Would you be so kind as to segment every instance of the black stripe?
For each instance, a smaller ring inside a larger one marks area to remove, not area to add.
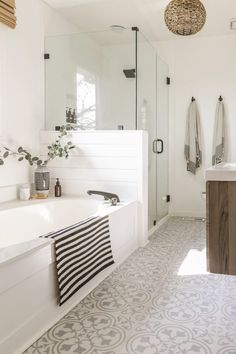
[[[61,257],[64,253],[64,255],[69,254],[74,251],[74,252],[78,252],[78,254],[84,254],[82,253],[86,252],[86,248],[90,247],[92,248],[95,243],[105,236],[107,236],[109,239],[109,232],[107,228],[102,228],[98,233],[91,236],[92,237],[88,237],[87,236],[88,240],[80,241],[78,241],[73,245],[65,248],[64,250],[60,249],[60,251],[56,250],[56,253],[59,261]]]
[[[51,238],[55,240],[54,244],[56,256],[56,266],[58,282],[60,294],[60,306],[64,303],[78,291],[83,286],[87,283],[100,272],[115,263],[114,262],[112,254],[110,237],[109,232],[109,216],[101,217],[91,217],[78,223],[44,236],[42,237]]]
[[[57,269],[60,271],[64,269],[70,260],[71,261],[75,261],[79,262],[80,260],[80,255],[76,254],[78,253],[76,251],[74,255],[73,253],[71,258],[71,254],[69,259],[66,255],[64,257],[58,261],[57,262]],[[95,243],[97,244],[93,245],[97,247],[93,249],[90,251],[93,252],[99,248],[100,247],[102,247],[107,244],[108,246],[110,242],[110,246],[111,245],[110,241],[106,236],[100,241],[102,242],[97,242]]]
[[[93,219],[97,219],[99,217],[92,217],[88,218],[84,220],[72,225],[56,231],[55,232],[51,232],[45,235],[39,237],[48,238],[54,238],[63,233],[67,231],[68,229],[68,231],[73,229],[90,221]]]
[[[67,260],[67,258],[74,254],[76,251],[74,250],[69,253],[67,253],[59,259],[57,259],[57,264],[60,265],[63,260]],[[106,231],[100,236],[104,236],[102,238],[98,239],[96,243],[94,243],[93,247],[98,245],[100,243],[108,238],[109,238],[109,234],[105,235],[108,232]],[[81,248],[80,252],[82,250]],[[88,244],[89,246],[89,243]],[[56,255],[57,257],[57,254]]]
[[[80,273],[81,273],[87,268],[98,260],[102,257],[106,256],[111,253],[110,247],[109,246],[105,253],[101,254],[103,252],[98,252],[100,253],[96,256],[93,256],[88,259],[84,262],[80,264],[73,268],[71,268],[71,272],[69,275],[67,274],[63,276],[59,276],[59,279],[60,283],[63,283],[67,277],[67,283]],[[77,272],[75,271],[78,270]],[[77,273],[74,273],[75,272]]]
[[[80,278],[75,279],[73,283],[69,282],[68,281],[62,284],[61,285],[59,281],[59,283],[60,291],[64,289],[67,284],[68,286],[68,283],[71,283],[67,290],[67,292],[71,290],[77,282],[79,282],[88,275],[94,270],[104,263],[107,260],[111,259],[111,260],[113,259],[112,255],[108,256],[107,258],[103,259],[101,263],[97,264],[86,273],[79,277]]]
[[[70,294],[65,299],[60,301],[60,306],[62,305],[71,297],[82,287],[98,274],[105,269],[114,264],[114,263],[113,259],[112,261],[107,264],[106,264],[101,267],[95,272],[87,279],[82,283]],[[62,300],[66,295],[66,294],[62,296]]]
[[[55,246],[58,257],[63,252],[78,246],[82,244],[86,241],[89,240],[94,237],[95,239],[96,237],[96,233],[98,233],[104,230],[105,229],[107,229],[107,225],[103,226],[104,225],[99,225],[104,227],[100,228],[98,228],[92,232],[91,233],[89,232],[85,234],[82,236],[79,235],[77,230],[77,237],[67,242],[62,245],[57,246],[57,239],[55,242]],[[72,243],[74,243],[73,245],[69,245]],[[68,237],[70,236],[72,235],[68,235]]]
[[[65,245],[72,243],[76,241],[76,239],[80,238],[82,239],[92,233],[96,233],[97,230],[104,225],[109,226],[109,223],[106,221],[102,221],[94,227],[92,229],[88,228],[88,230],[86,233],[81,231],[77,229],[77,230],[70,234],[66,234],[65,237],[65,238],[62,243],[60,239],[55,241],[56,247],[58,249],[65,247]]]
[[[97,220],[90,224],[85,227],[79,229],[79,233],[80,231],[81,233],[85,231],[89,228],[95,226],[96,228],[96,224],[104,221],[107,219],[107,216],[106,216],[102,218],[99,218],[99,220]],[[63,241],[67,239],[68,235],[67,235],[63,237],[60,237],[57,241],[58,243]],[[66,229],[59,233],[62,234],[68,230]],[[79,227],[81,225],[79,224],[75,226],[74,229]],[[75,231],[75,233],[70,234],[70,236],[76,234],[77,231]]]
[[[85,260],[90,258],[87,258],[93,255],[95,257],[104,249],[111,249],[110,246],[110,240],[107,241],[101,245],[100,245],[93,250],[88,253],[83,257],[80,258],[80,257],[76,255],[75,257],[70,258],[75,260],[67,266],[65,265],[58,268],[57,270],[59,277],[61,272],[66,272],[75,265],[79,263],[79,262],[83,262]]]

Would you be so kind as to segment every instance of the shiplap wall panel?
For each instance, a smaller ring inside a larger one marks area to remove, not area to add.
[[[0,187],[0,203],[9,202],[7,201],[15,200],[17,195],[17,186],[13,185],[14,186],[6,186]]]
[[[75,168],[61,167],[54,168],[50,168],[52,178],[60,178],[66,180],[76,180],[81,181],[79,180],[96,181],[115,181],[122,182],[120,181],[127,182],[137,182],[137,174],[135,170],[125,170],[119,169],[121,170],[113,169],[92,169],[94,168],[86,169]]]
[[[137,157],[123,157],[123,158],[112,156],[114,157],[104,157],[96,156],[98,157],[88,156],[71,156],[67,159],[56,158],[50,162],[50,167],[61,167],[74,168],[76,167],[82,169],[114,169],[137,170],[138,164]],[[46,161],[47,157],[46,155],[41,158]]]
[[[135,145],[139,139],[135,131],[121,131],[123,132],[115,131],[93,131],[89,132],[87,131],[82,132],[68,132],[68,138],[79,145],[83,144],[90,145]],[[59,133],[55,131],[51,132],[45,131],[41,131],[40,138],[41,144],[47,144],[50,139],[56,139]]]
[[[85,197],[88,196],[87,193],[88,190],[99,190],[104,191],[113,192],[119,195],[121,201],[133,200],[137,200],[138,198],[137,183],[131,182],[106,181],[96,181],[70,180],[68,184],[68,180],[61,179],[61,183],[63,187],[63,194],[70,196],[81,196]],[[56,179],[51,179],[52,185],[55,185]]]
[[[90,132],[70,132],[67,138],[73,142],[76,146],[68,160],[61,158],[57,158],[49,163],[48,166],[51,172],[51,181],[52,191],[55,184],[55,179],[60,178],[63,194],[70,196],[86,196],[88,190],[100,190],[118,194],[122,201],[139,200],[139,230],[140,244],[146,244],[148,235],[147,217],[148,203],[147,199],[148,193],[148,142],[147,133],[142,131],[96,131]],[[58,132],[49,132],[43,131],[40,135],[40,148],[42,157],[45,157],[47,153],[47,146],[57,139]]]
[[[57,158],[50,162],[48,166],[50,169],[52,181],[52,187],[56,178],[60,178],[64,194],[85,195],[88,189],[107,190],[116,193],[120,193],[124,199],[129,193],[129,199],[138,199],[138,192],[139,184],[141,180],[141,164],[142,156],[140,156],[140,146],[142,138],[142,132],[132,131],[97,131],[90,132],[69,132],[67,138],[73,142],[76,146],[67,160],[63,158]],[[43,131],[40,135],[40,148],[42,158],[45,158],[47,153],[47,146],[57,139],[59,132],[53,132]],[[69,187],[73,184],[73,188]]]
[[[78,146],[74,151],[73,150],[71,155],[74,156],[87,156],[114,157],[132,157],[137,155],[136,149],[136,145],[117,145],[111,144],[113,145],[103,144],[85,144],[73,142]],[[48,144],[42,144],[41,147],[40,154],[44,156],[47,152],[47,148]]]

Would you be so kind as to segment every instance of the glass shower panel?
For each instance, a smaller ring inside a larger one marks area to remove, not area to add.
[[[164,217],[168,214],[168,202],[167,198],[169,189],[168,163],[168,136],[169,132],[168,121],[168,95],[169,95],[167,82],[168,72],[168,67],[166,63],[162,61],[150,43],[146,39],[140,31],[138,37],[138,68],[137,72],[138,82],[138,129],[142,129],[148,132],[149,147],[148,152],[148,225],[150,230]]]
[[[46,130],[53,130],[58,126],[69,123],[79,130],[102,129],[118,129],[118,127],[126,129],[135,129],[135,72],[132,71],[135,69],[135,32],[130,29],[121,29],[118,31],[111,30],[88,33],[48,37],[45,40],[45,53],[49,53],[49,59],[45,60],[46,82]]]
[[[154,49],[141,33],[139,31],[138,40],[138,68],[137,72],[138,78],[138,129],[142,129],[147,131],[149,144],[148,151],[148,182],[149,186],[148,191],[149,191],[148,200],[148,218],[149,230],[155,225],[157,218],[157,202],[156,198],[157,192],[157,161],[156,154],[153,153],[153,142],[156,138],[157,123],[156,116],[156,53]]]
[[[135,90],[136,84],[135,61],[135,33],[131,30],[124,30],[120,32],[109,31],[105,34],[109,37],[101,44],[102,56],[102,74],[100,84],[100,113],[97,125],[97,129],[117,129],[121,128],[127,130],[135,130]],[[100,39],[101,34],[97,33],[95,38]],[[105,36],[103,32],[102,37]]]
[[[159,221],[168,214],[168,203],[167,198],[169,191],[169,153],[168,149],[169,143],[169,91],[167,83],[167,79],[169,72],[168,65],[157,55],[157,136],[158,142],[157,147],[157,151],[162,152],[157,154],[157,219]]]

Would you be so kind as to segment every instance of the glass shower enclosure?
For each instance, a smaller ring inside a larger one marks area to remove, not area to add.
[[[158,56],[157,52],[141,32],[139,32],[138,37],[137,65],[138,69],[137,93],[138,129],[142,129],[147,130],[149,138],[148,172],[149,178],[148,214],[149,220],[148,219],[149,230],[156,226],[159,221],[168,215],[169,189],[169,151],[168,147],[169,143],[169,78],[169,74],[168,65]]]
[[[168,137],[169,133],[168,124],[168,87],[167,83],[168,71],[168,66],[157,54],[157,52],[137,27],[129,28],[124,28],[120,26],[114,26],[108,30],[59,36],[46,37],[45,42],[46,97],[45,112],[46,120],[45,125],[47,130],[54,130],[67,123],[77,130],[134,130],[138,129],[147,131],[149,138],[149,154],[148,158],[149,180],[149,226],[150,230],[164,217],[168,214],[168,195],[169,191],[168,174]]]

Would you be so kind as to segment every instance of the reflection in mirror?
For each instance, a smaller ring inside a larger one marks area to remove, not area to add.
[[[135,129],[135,96],[136,74],[129,77],[125,74],[126,69],[130,71],[135,69],[135,32],[130,29],[124,29],[121,31],[115,31],[111,29],[106,31],[49,37],[45,38],[45,53],[49,53],[49,59],[45,60],[46,82],[46,130],[55,130],[55,127],[70,123],[74,128],[79,130],[108,129],[118,129],[118,126],[122,126],[126,129]]]
[[[81,69],[79,69],[77,73],[76,82],[77,80],[77,114],[74,112],[75,117],[73,122],[77,125],[78,129],[85,130],[96,129],[96,77],[92,73],[86,72]]]

